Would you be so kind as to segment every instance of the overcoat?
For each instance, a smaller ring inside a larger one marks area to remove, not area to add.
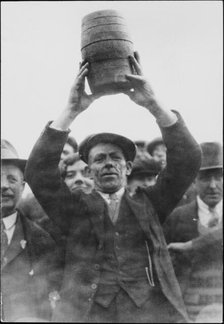
[[[57,166],[59,161],[61,152],[67,137],[69,133],[54,129],[47,125],[32,151],[26,168],[25,177],[34,194],[50,217],[54,219],[67,236],[66,263],[60,304],[56,312],[54,319],[58,321],[81,322],[88,320],[88,316],[100,278],[104,247],[104,219],[106,212],[105,202],[98,192],[94,191],[90,194],[79,192],[71,194],[61,179]],[[170,302],[187,322],[187,317],[179,286],[175,276],[160,223],[164,221],[167,215],[171,212],[193,180],[199,170],[201,159],[201,151],[199,146],[192,137],[179,114],[177,112],[178,121],[170,127],[161,128],[164,141],[167,147],[167,168],[159,175],[156,186],[145,189],[139,189],[135,197],[130,197],[126,191],[125,198],[147,238],[153,247],[153,259],[155,270],[163,292]]]
[[[51,292],[59,290],[62,273],[58,263],[59,258],[57,254],[56,244],[49,234],[24,216],[18,211],[16,224],[12,239],[4,255],[1,266],[1,282],[2,304],[2,320],[9,322],[16,321],[23,318],[41,319],[46,321],[50,320],[52,311],[49,298]]]

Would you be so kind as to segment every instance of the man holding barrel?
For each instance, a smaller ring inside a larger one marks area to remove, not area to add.
[[[126,322],[165,323],[184,322],[188,321],[179,286],[175,276],[161,226],[167,216],[176,205],[197,174],[201,160],[201,149],[189,132],[180,115],[176,112],[164,109],[159,105],[149,84],[143,76],[137,53],[129,59],[135,75],[127,75],[131,90],[123,90],[134,102],[148,110],[155,118],[161,130],[164,142],[167,148],[167,166],[160,174],[155,186],[139,189],[134,196],[130,197],[126,189],[127,177],[131,172],[136,150],[132,141],[120,135],[105,133],[93,135],[84,140],[79,147],[79,153],[83,161],[88,163],[90,177],[94,180],[95,189],[89,194],[79,191],[71,193],[61,178],[57,168],[61,152],[69,132],[69,127],[78,115],[88,108],[97,95],[87,95],[84,89],[85,79],[89,70],[89,62],[82,65],[72,88],[67,106],[56,120],[48,124],[33,149],[26,168],[26,179],[35,195],[49,216],[57,223],[67,236],[67,251],[61,299],[55,311],[53,320],[59,322],[96,322],[117,323]]]

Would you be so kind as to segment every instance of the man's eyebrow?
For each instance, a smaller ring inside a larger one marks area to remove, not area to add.
[[[95,158],[99,157],[104,156],[107,154],[105,153],[101,152],[103,153],[98,153],[93,157]]]

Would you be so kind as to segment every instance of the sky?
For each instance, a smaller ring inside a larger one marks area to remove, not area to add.
[[[222,141],[223,123],[223,14],[222,1],[51,1],[7,2],[1,1],[1,137],[10,141],[15,146],[21,158],[28,158],[32,148],[48,121],[55,119],[66,106],[70,90],[76,76],[81,58],[81,21],[85,15],[97,10],[110,9],[117,9],[125,19],[135,48],[139,52],[144,75],[149,81],[160,103],[164,108],[176,110],[180,112],[192,134],[198,142],[211,141]],[[71,127],[71,134],[79,143],[89,134],[101,132],[112,132],[126,136],[133,140],[145,140],[150,141],[161,134],[154,117],[145,109],[135,104],[124,94],[103,96],[96,101],[74,121]]]

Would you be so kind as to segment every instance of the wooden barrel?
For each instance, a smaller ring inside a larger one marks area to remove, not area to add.
[[[118,93],[125,89],[130,88],[129,83],[125,77],[125,74],[130,74],[132,73],[128,58],[129,55],[133,55],[133,44],[130,38],[129,33],[124,19],[116,10],[100,10],[86,15],[82,20],[81,51],[82,55],[82,59],[88,61],[90,64],[88,76],[88,82],[92,93],[98,93],[107,94]]]

